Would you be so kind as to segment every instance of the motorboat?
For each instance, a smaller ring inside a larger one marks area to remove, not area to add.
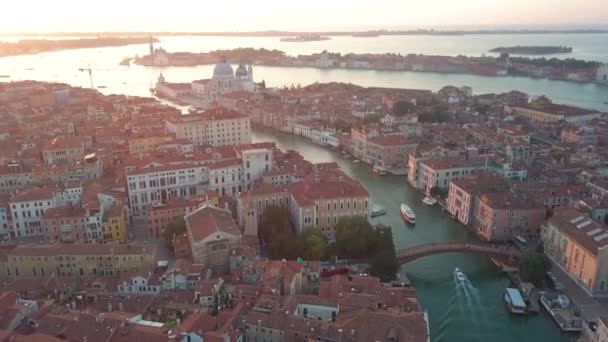
[[[386,214],[386,210],[383,207],[379,206],[373,206],[371,211],[370,213],[370,217],[374,218],[375,217],[381,216]]]
[[[422,202],[427,205],[432,206],[436,204],[437,202],[438,201],[434,198],[429,196],[426,196],[423,200]]]
[[[373,172],[378,175],[387,175],[388,172],[387,169],[381,166],[377,165],[376,165],[374,166],[373,167]]]
[[[455,268],[454,272],[454,276],[456,280],[460,283],[461,282],[465,282],[467,279],[463,272],[458,268]]]
[[[402,203],[400,207],[400,210],[401,214],[405,221],[411,224],[415,224],[415,214],[411,208],[406,204]]]

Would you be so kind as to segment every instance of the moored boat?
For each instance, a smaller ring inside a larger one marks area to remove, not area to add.
[[[375,217],[381,216],[386,214],[386,210],[383,207],[374,205],[370,213],[370,217],[374,218]]]
[[[405,221],[411,224],[415,224],[415,214],[411,208],[406,204],[402,203],[400,207],[400,210],[401,214]]]
[[[438,201],[434,198],[429,196],[426,196],[423,200],[422,202],[427,205],[432,206],[436,204],[437,202]]]
[[[521,315],[526,314],[527,307],[523,298],[519,290],[515,288],[507,288],[504,295],[504,300],[507,307],[511,313]]]
[[[387,169],[378,165],[374,165],[376,166],[373,166],[373,172],[378,175],[386,175],[388,173]]]

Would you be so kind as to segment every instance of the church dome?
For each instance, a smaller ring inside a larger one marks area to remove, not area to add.
[[[245,66],[242,64],[241,63],[237,69],[236,68],[235,75],[236,77],[243,76],[247,76],[248,74],[248,73]]]
[[[215,66],[214,69],[213,74],[213,78],[220,78],[233,77],[234,75],[233,69],[231,65],[224,59],[222,59],[222,61]]]

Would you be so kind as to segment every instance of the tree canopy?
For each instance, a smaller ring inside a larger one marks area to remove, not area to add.
[[[415,109],[415,105],[412,102],[408,101],[399,101],[394,104],[393,109],[393,114],[396,116],[402,117],[409,113]]]
[[[309,228],[304,231],[301,235],[299,239],[301,245],[302,257],[307,260],[319,260],[324,259],[327,247],[327,242],[325,237],[319,228]]]
[[[173,252],[174,250],[173,241],[173,237],[182,233],[186,232],[187,226],[184,218],[180,217],[175,221],[169,224],[165,229],[162,234],[164,244],[166,248]]]
[[[266,245],[271,258],[278,259],[294,259],[300,256],[300,246],[289,218],[289,214],[287,208],[276,206],[270,206],[265,209],[259,226],[258,235],[259,239]]]
[[[550,269],[550,264],[547,259],[545,255],[534,250],[527,250],[521,257],[519,265],[519,270],[521,278],[525,281],[528,281],[534,284],[535,286],[540,287],[543,285],[546,272]]]

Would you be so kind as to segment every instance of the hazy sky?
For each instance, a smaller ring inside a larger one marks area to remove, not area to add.
[[[395,28],[436,27],[448,25],[525,25],[608,24],[608,0],[299,0],[120,0],[3,0],[0,32],[87,31],[234,31],[280,29],[288,30]]]

